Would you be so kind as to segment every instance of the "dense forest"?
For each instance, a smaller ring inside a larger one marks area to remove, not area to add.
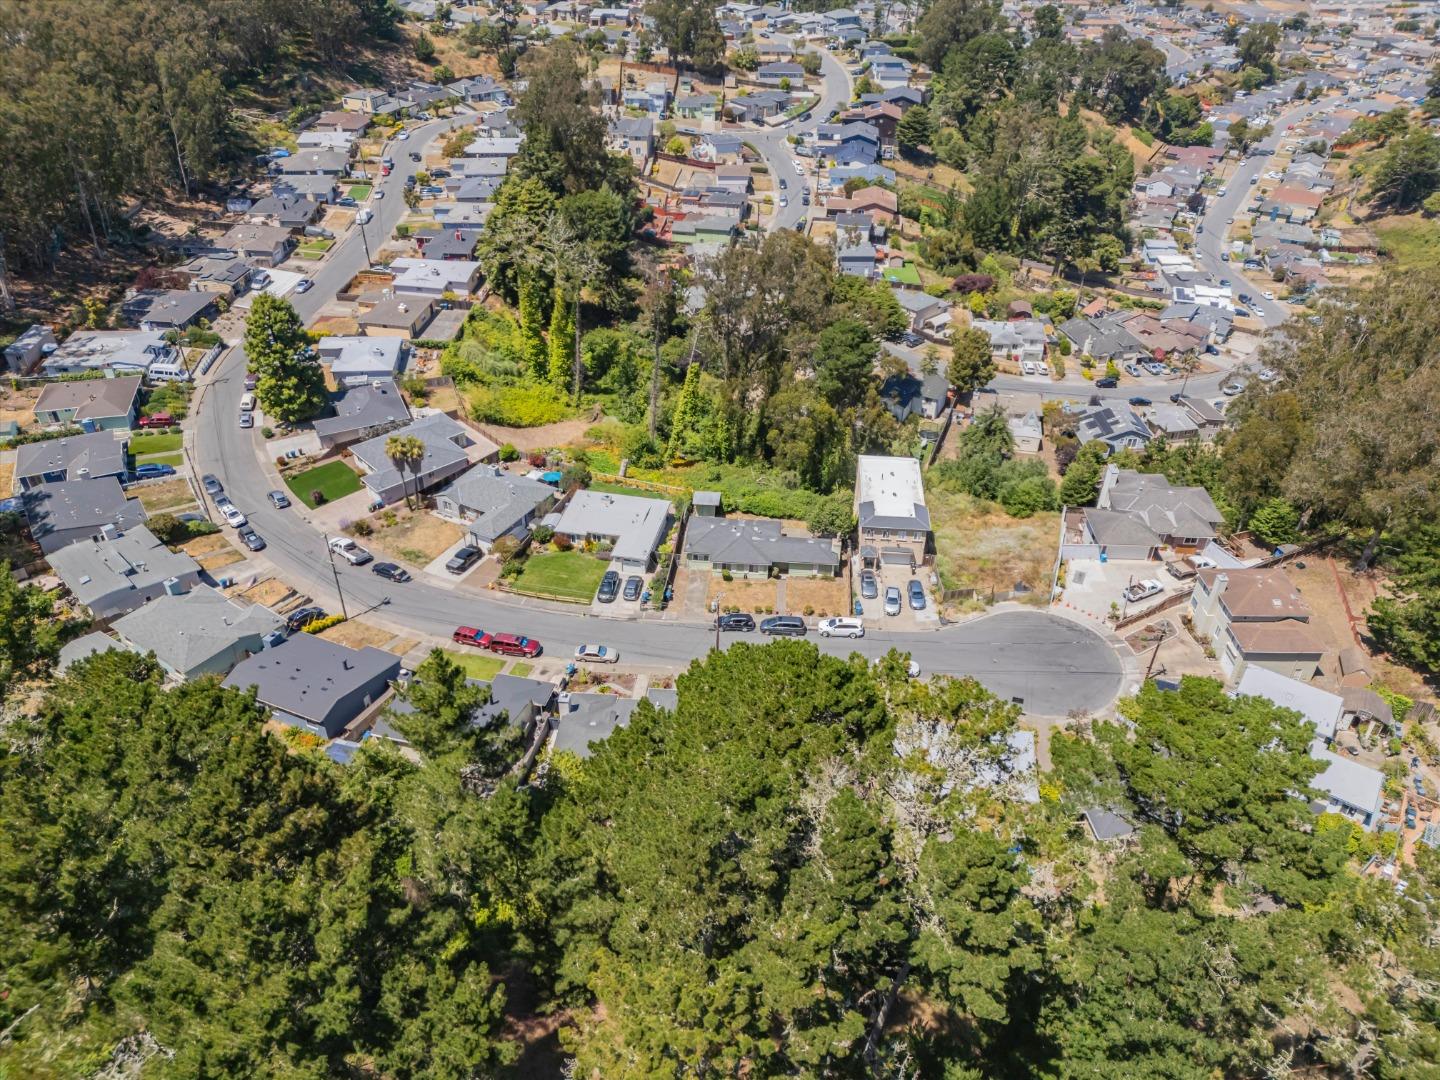
[[[199,0],[190,4],[156,0],[65,0],[59,3],[0,3],[0,188],[0,250],[15,271],[49,268],[63,245],[98,244],[121,225],[116,212],[125,197],[155,193],[187,193],[213,176],[244,149],[232,112],[238,90],[273,86],[277,78],[299,67],[337,62],[361,45],[372,45],[392,32],[396,9],[386,0]]]
[[[395,719],[420,758],[373,739],[347,768],[266,729],[254,700],[205,680],[170,690],[152,660],[113,652],[75,665],[5,729],[0,785],[0,1075],[48,1080],[128,1067],[144,1077],[463,1077],[566,1073],[578,1076],[810,1076],[1130,1078],[1176,1080],[1308,1074],[1420,1079],[1440,1075],[1435,910],[1440,861],[1425,847],[1405,895],[1355,869],[1382,842],[1337,816],[1315,817],[1303,795],[1317,768],[1299,715],[1195,679],[1124,702],[1122,723],[1081,723],[1050,741],[1055,764],[1029,796],[1005,754],[1018,714],[969,680],[912,681],[898,655],[873,665],[795,642],[717,652],[680,676],[674,712],[646,704],[586,761],[562,753],[543,759],[527,787],[501,779],[519,733],[468,723],[485,693],[436,652],[404,692],[414,711]],[[1111,807],[1139,827],[1133,838],[1101,846],[1079,824],[1084,808]]]

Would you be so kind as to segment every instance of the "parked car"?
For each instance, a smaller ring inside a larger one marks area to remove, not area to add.
[[[382,200],[385,196],[385,191],[382,189],[375,189],[372,194],[372,200]]]
[[[1258,378],[1263,382],[1269,383],[1277,379],[1278,373],[1272,368],[1267,367],[1258,373]]]
[[[779,206],[782,208],[788,207],[788,196],[782,195],[779,200]]]
[[[250,429],[254,427],[254,414],[251,412],[240,412],[238,419],[239,427],[243,429]]]
[[[864,627],[859,619],[846,617],[832,617],[821,620],[817,627],[820,636],[825,637],[835,636],[840,637],[859,638],[864,636]]]
[[[284,509],[290,507],[291,503],[287,495],[283,492],[279,490],[273,490],[268,493],[269,500],[274,508],[279,509]]]
[[[234,528],[239,529],[248,524],[248,521],[242,512],[231,503],[227,502],[224,506],[220,507],[221,512],[227,524]]]
[[[158,412],[141,418],[138,425],[143,429],[171,427],[175,422],[170,414],[166,412]]]
[[[348,196],[344,196],[336,200],[335,206],[342,207],[353,208],[358,206],[358,201],[352,197]]]
[[[299,293],[304,293],[309,291],[313,286],[314,282],[308,278],[303,278],[295,285],[295,291]]]
[[[302,608],[290,614],[286,620],[286,630],[291,633],[299,632],[312,623],[327,617],[327,613],[320,607],[311,606]]]
[[[626,579],[623,592],[623,599],[627,601],[634,601],[639,600],[642,594],[644,585],[643,578],[638,575],[631,575]]]
[[[213,474],[206,474],[201,477],[201,482],[206,494],[210,495],[212,499],[223,493],[223,487],[217,477]]]
[[[370,209],[366,208],[358,211],[355,221],[362,226],[370,222],[373,217],[373,213]]]
[[[395,135],[395,139],[398,141],[407,141],[409,138],[409,133],[402,130]]]
[[[479,648],[488,648],[490,635],[479,629],[467,626],[459,626],[451,633],[453,642]]]
[[[1412,803],[1407,805],[1405,813],[1405,828],[1414,830],[1418,825],[1416,806]]]
[[[254,552],[262,550],[267,546],[265,541],[251,526],[247,526],[239,531],[239,538],[250,551]]]
[[[802,618],[795,616],[782,616],[769,617],[762,621],[759,628],[761,633],[774,636],[805,636],[807,628]]]
[[[1118,386],[1118,378],[1106,376],[1095,380],[1093,385],[1098,388],[1114,388]]]
[[[156,463],[139,464],[134,471],[135,479],[142,480],[174,475],[176,471],[172,465]]]
[[[923,585],[919,580],[912,578],[908,584],[908,598],[910,607],[914,610],[924,610],[926,606],[926,600]]]
[[[352,565],[363,565],[373,560],[373,555],[365,549],[361,547],[348,537],[335,537],[330,540],[329,545],[331,550],[343,558]]]
[[[907,331],[901,337],[902,342],[907,346],[912,347],[917,347],[923,344],[923,340],[920,335],[912,331]]]
[[[1127,587],[1123,594],[1126,601],[1132,603],[1157,595],[1162,591],[1163,587],[1159,581],[1154,579],[1144,579]]]
[[[752,615],[745,613],[727,613],[719,616],[716,620],[716,628],[721,631],[734,632],[753,632],[756,628],[756,624]]]
[[[510,634],[490,634],[489,638],[488,647],[490,651],[505,655],[520,656],[530,658],[537,656],[542,652],[541,644],[537,640],[522,636]]]
[[[479,549],[473,546],[468,545],[460,547],[444,565],[447,572],[457,575],[465,573],[483,554]]]
[[[417,152],[411,151],[408,156],[412,162],[419,163],[422,159],[421,155]]]
[[[578,647],[575,652],[575,661],[580,662],[607,663],[617,663],[620,657],[618,651],[608,646],[593,644],[585,644]]]
[[[1128,399],[1128,403],[1132,406],[1139,407],[1147,407],[1153,404],[1151,399],[1141,396],[1134,396]]]
[[[874,572],[866,569],[860,576],[860,588],[862,599],[875,599],[878,595],[878,581]]]
[[[884,611],[887,616],[897,616],[901,613],[902,603],[901,593],[898,587],[892,586],[886,589],[884,601]]]
[[[1412,776],[1412,785],[1417,795],[1421,797],[1426,797],[1426,787],[1422,776],[1418,772]]]
[[[621,580],[617,571],[607,570],[602,577],[597,593],[597,599],[602,603],[610,603],[615,600],[619,592]]]
[[[1267,290],[1262,293],[1263,297],[1268,301],[1276,301],[1276,294],[1272,291]]]
[[[779,186],[780,190],[785,190],[788,188],[788,184],[786,178],[782,177],[779,180]]]
[[[377,562],[372,567],[372,573],[396,583],[404,583],[413,580],[407,570],[397,564],[389,562]]]
[[[245,392],[252,393],[255,391],[258,385],[258,375],[252,372],[247,372],[244,381],[244,388]]]
[[[1222,392],[1227,396],[1234,396],[1240,394],[1244,389],[1244,385],[1238,382],[1231,382],[1222,387]]]
[[[811,198],[810,193],[806,192],[802,194],[802,206],[811,206]]]
[[[1216,561],[1206,556],[1198,554],[1188,556],[1186,561],[1197,570],[1206,569],[1212,569],[1217,567]]]

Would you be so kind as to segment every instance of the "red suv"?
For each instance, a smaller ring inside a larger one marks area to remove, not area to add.
[[[173,425],[174,421],[170,414],[161,412],[142,417],[139,423],[140,428],[155,428],[168,427]]]
[[[454,642],[480,648],[489,648],[491,643],[491,636],[483,631],[472,627],[462,626],[453,631],[452,638]]]
[[[541,647],[539,642],[526,637],[509,634],[486,635],[488,641],[486,646],[493,652],[508,655],[528,657],[534,657],[540,655]]]

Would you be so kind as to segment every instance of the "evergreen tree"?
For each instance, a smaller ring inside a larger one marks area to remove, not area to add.
[[[697,426],[702,414],[703,392],[700,385],[701,370],[699,363],[691,363],[687,369],[678,400],[671,417],[667,457],[672,461],[678,461],[686,457],[686,449],[697,434]]]
[[[324,374],[297,313],[289,301],[262,292],[256,297],[246,321],[244,346],[250,370],[257,374],[256,399],[267,416],[282,423],[294,423],[314,416],[327,403]]]
[[[571,305],[561,290],[556,289],[553,295],[548,342],[547,379],[559,391],[565,391],[571,382],[575,344],[575,325]]]
[[[529,274],[521,277],[519,293],[519,323],[521,352],[530,377],[537,381],[543,381],[547,377],[548,359],[546,343],[541,331],[543,317],[540,299],[541,287],[536,275]]]

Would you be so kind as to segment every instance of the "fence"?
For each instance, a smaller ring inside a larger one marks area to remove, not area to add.
[[[953,588],[941,590],[940,597],[942,603],[966,602],[977,599],[989,605],[1015,600],[1034,595],[1034,589],[1025,583],[1017,583],[1020,587],[1008,590],[998,590],[994,588]]]
[[[1188,603],[1195,586],[1191,585],[1169,595],[1162,601],[1143,610],[1116,620],[1114,627],[1117,631],[1150,620],[1160,613]]]
[[[673,496],[689,497],[692,493],[691,489],[684,487],[637,479],[618,474],[600,473],[592,473],[593,480],[605,483],[610,483]]]

